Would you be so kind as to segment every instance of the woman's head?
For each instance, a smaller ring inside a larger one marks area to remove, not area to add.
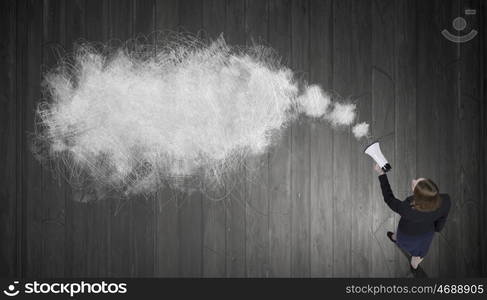
[[[431,179],[423,178],[416,178],[418,179],[413,179],[411,183],[414,196],[412,204],[417,210],[422,211],[433,211],[437,209],[440,205],[441,201],[439,194],[439,190],[437,186]]]

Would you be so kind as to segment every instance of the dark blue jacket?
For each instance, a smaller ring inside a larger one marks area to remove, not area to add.
[[[428,212],[422,212],[414,209],[411,203],[413,196],[409,196],[403,201],[398,200],[394,195],[391,189],[387,176],[384,174],[379,176],[381,188],[385,203],[395,212],[402,216],[398,226],[398,230],[405,234],[414,235],[422,234],[422,233],[435,231],[440,232],[444,226],[451,206],[451,200],[449,195],[440,193],[441,203],[440,207],[434,211]]]

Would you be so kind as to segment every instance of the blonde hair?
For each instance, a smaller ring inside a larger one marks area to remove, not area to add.
[[[441,198],[439,195],[439,190],[436,184],[430,179],[425,179],[418,181],[414,189],[414,195],[412,203],[412,206],[419,211],[426,212],[434,211],[440,207],[441,202]]]

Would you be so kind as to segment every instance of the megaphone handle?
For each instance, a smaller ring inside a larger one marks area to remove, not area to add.
[[[390,171],[392,168],[390,164],[388,163],[386,163],[382,168],[383,171],[386,172]]]

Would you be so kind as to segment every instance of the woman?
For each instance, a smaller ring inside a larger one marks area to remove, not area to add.
[[[374,168],[379,174],[379,179],[384,200],[390,208],[401,216],[396,233],[391,232],[387,232],[388,238],[411,255],[411,268],[416,269],[427,253],[435,232],[440,232],[445,224],[451,204],[450,196],[446,194],[440,194],[437,186],[432,180],[424,178],[412,179],[411,186],[414,195],[407,197],[403,202],[394,197],[387,176],[379,166],[375,164]]]

